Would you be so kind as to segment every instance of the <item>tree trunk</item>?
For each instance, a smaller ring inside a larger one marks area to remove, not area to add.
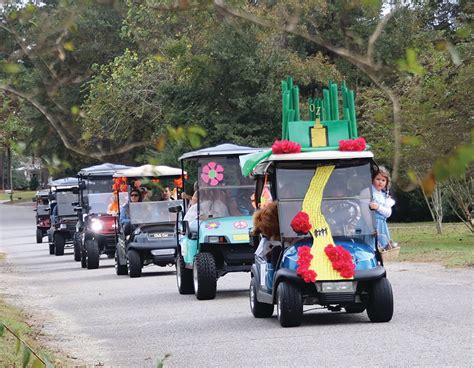
[[[10,197],[10,201],[13,201],[13,171],[12,167],[11,148],[9,147],[7,147],[7,164],[9,176],[9,181]]]
[[[434,223],[435,223],[436,227],[437,234],[440,235],[442,234],[443,206],[442,208],[442,191],[438,183],[435,186],[433,191],[430,196],[426,192],[423,186],[420,178],[418,176],[419,185],[423,194],[426,203],[428,207]]]

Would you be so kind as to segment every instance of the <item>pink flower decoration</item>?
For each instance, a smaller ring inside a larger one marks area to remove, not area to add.
[[[365,150],[366,146],[366,142],[364,138],[360,137],[355,139],[341,140],[339,142],[339,150],[342,151],[361,151]]]
[[[219,182],[223,180],[224,176],[223,171],[224,173],[224,168],[220,165],[215,162],[211,161],[206,165],[202,168],[201,178],[206,184],[210,184],[212,186],[216,186]]]

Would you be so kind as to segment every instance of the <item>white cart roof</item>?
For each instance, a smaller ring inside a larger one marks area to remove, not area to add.
[[[242,146],[231,144],[226,143],[213,147],[206,148],[199,150],[186,153],[181,156],[179,160],[202,157],[213,156],[239,155],[247,154],[261,151],[264,149],[258,148],[254,148],[246,146]]]
[[[147,164],[142,166],[118,171],[112,176],[117,177],[128,177],[130,178],[151,177],[180,176],[182,173],[182,169],[161,165],[156,166],[154,165]]]

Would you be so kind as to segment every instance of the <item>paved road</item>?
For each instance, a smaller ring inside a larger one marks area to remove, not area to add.
[[[83,270],[73,259],[71,250],[64,257],[49,256],[47,244],[36,244],[34,218],[31,206],[14,206],[0,205],[0,252],[7,253],[6,262],[0,264],[0,292],[11,301],[28,309],[36,320],[43,321],[44,331],[53,347],[58,346],[82,362],[92,365],[99,362],[111,367],[154,367],[159,358],[169,353],[166,367],[309,366],[313,367],[362,366],[473,366],[473,271],[464,269],[447,270],[437,265],[397,263],[388,266],[388,273],[394,289],[395,315],[391,323],[379,324],[370,323],[365,313],[360,315],[314,311],[307,313],[301,328],[281,329],[275,317],[265,320],[254,319],[249,310],[247,293],[249,274],[227,275],[218,282],[218,297],[211,301],[197,301],[194,296],[181,296],[176,291],[174,269],[152,266],[145,269],[144,277],[137,279],[115,276],[113,260],[103,259],[99,270]]]

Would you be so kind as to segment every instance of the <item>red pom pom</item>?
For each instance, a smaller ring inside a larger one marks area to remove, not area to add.
[[[120,188],[120,184],[116,182],[115,182],[112,187],[113,191],[118,191]]]
[[[272,153],[276,154],[297,153],[301,152],[301,145],[295,142],[287,140],[277,140],[273,143],[272,148]]]
[[[341,245],[335,246],[330,244],[325,247],[324,251],[331,262],[334,270],[338,271],[342,277],[347,278],[351,278],[354,276],[355,264],[353,263],[351,254],[345,249]]]
[[[342,151],[362,151],[366,149],[366,142],[364,138],[360,137],[356,139],[342,140],[339,141],[339,150]]]
[[[123,192],[127,192],[128,186],[125,184],[121,184],[120,187],[120,191]]]
[[[309,270],[309,269],[313,256],[311,253],[311,248],[307,246],[300,246],[297,251],[298,257],[297,264],[298,266],[296,271],[297,275],[301,277],[304,281],[308,283],[316,281],[317,273],[313,270]]]
[[[309,217],[307,213],[300,211],[293,219],[290,224],[291,228],[292,227],[293,231],[299,234],[306,234],[311,230],[312,226],[309,221]]]

